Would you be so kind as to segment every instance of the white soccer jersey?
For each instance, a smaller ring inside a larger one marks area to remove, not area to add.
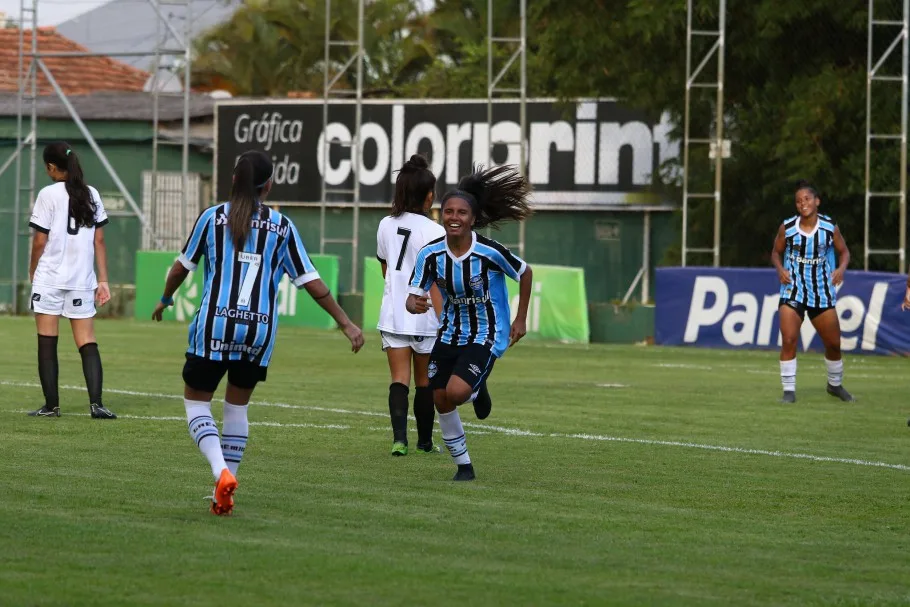
[[[88,186],[89,191],[97,207],[94,226],[77,228],[69,213],[69,196],[63,182],[58,182],[44,188],[39,192],[30,219],[29,226],[48,235],[47,244],[38,262],[33,281],[34,285],[66,290],[94,290],[97,286],[94,264],[94,239],[95,229],[109,223],[99,194],[95,188]]]
[[[377,258],[387,265],[384,292],[378,326],[379,330],[402,335],[435,336],[438,328],[438,318],[432,308],[422,315],[415,315],[408,313],[405,307],[409,284],[418,252],[429,242],[445,236],[444,228],[425,216],[411,213],[404,213],[398,217],[387,216],[381,221],[377,233]]]

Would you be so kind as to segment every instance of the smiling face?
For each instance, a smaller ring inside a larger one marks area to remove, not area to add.
[[[810,217],[817,213],[820,201],[816,194],[809,188],[802,188],[796,192],[795,199],[796,208],[800,216],[804,218]]]
[[[458,238],[470,233],[474,224],[475,218],[470,205],[465,199],[454,197],[445,201],[442,212],[443,225],[448,236]]]

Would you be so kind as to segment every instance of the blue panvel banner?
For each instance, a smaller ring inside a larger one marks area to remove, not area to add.
[[[662,345],[689,345],[718,348],[775,349],[780,345],[778,312],[780,284],[775,269],[683,267],[669,267],[656,270],[656,303],[655,342]],[[910,354],[910,311],[902,313],[901,306],[906,288],[906,277],[900,274],[873,272],[847,271],[843,284],[837,290],[837,310],[842,334],[841,347],[846,352],[905,356]],[[802,327],[799,347],[801,351],[823,351],[820,339],[807,318]]]

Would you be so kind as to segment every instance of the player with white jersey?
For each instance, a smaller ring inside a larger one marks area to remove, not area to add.
[[[438,317],[442,302],[438,291],[432,291],[435,308],[418,315],[408,313],[405,308],[410,279],[418,253],[426,243],[445,236],[444,228],[426,216],[433,202],[436,178],[428,168],[426,158],[414,154],[400,169],[396,182],[392,214],[381,221],[377,233],[377,257],[382,265],[385,285],[378,326],[382,337],[382,346],[387,355],[391,376],[389,391],[389,409],[393,433],[392,456],[405,456],[408,452],[407,424],[409,385],[412,363],[415,378],[414,413],[418,434],[417,450],[426,453],[439,452],[433,445],[432,435],[435,413],[432,392],[429,387],[428,366],[439,324]]]
[[[356,352],[363,346],[362,332],[350,320],[334,299],[309,258],[295,225],[289,218],[263,204],[273,184],[274,165],[267,155],[259,151],[248,151],[241,154],[233,171],[233,182],[229,201],[206,209],[200,215],[179,257],[169,272],[162,297],[156,306],[152,318],[161,322],[164,309],[174,303],[173,295],[187,277],[205,259],[203,293],[199,308],[189,328],[183,373],[185,408],[190,436],[209,463],[216,483],[211,500],[211,512],[220,516],[232,514],[234,505],[233,495],[238,485],[236,475],[247,444],[249,428],[248,405],[256,385],[266,380],[268,367],[275,347],[278,323],[278,294],[280,281],[286,274],[295,287],[304,289],[338,324]],[[212,397],[226,374],[227,378],[223,412],[223,431],[220,435],[211,410]]]
[[[97,189],[85,184],[82,169],[77,156],[66,142],[58,141],[47,145],[42,153],[47,175],[55,182],[39,191],[28,225],[34,230],[29,275],[32,286],[30,307],[35,314],[38,338],[39,375],[46,404],[28,415],[38,417],[59,417],[58,366],[57,350],[60,316],[70,319],[74,340],[81,355],[84,375],[88,392],[91,417],[97,419],[116,419],[115,415],[102,404],[102,365],[94,333],[95,304],[104,305],[110,298],[103,227],[109,221]]]

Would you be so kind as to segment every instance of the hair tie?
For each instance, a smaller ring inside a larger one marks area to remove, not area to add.
[[[67,149],[66,152],[66,156],[69,156],[72,151],[71,149]]]

